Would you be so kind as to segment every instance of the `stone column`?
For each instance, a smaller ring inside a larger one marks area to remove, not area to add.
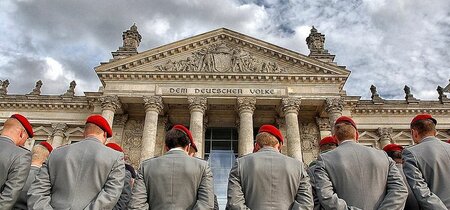
[[[108,96],[104,96],[99,99],[101,103],[102,109],[102,115],[108,122],[111,127],[113,126],[113,124],[114,114],[120,109],[122,105],[117,95],[109,95]]]
[[[204,154],[203,129],[203,122],[204,114],[207,108],[207,98],[205,97],[188,97],[188,100],[190,112],[190,124],[189,128],[191,132],[198,150],[196,154],[196,156],[202,159],[204,158]]]
[[[142,141],[141,157],[141,161],[150,158],[154,156],[155,147],[156,143],[156,139],[158,120],[158,115],[162,112],[163,108],[163,104],[161,96],[143,96],[145,111],[146,112],[143,130]]]
[[[252,97],[238,97],[237,100],[239,118],[240,118],[239,124],[239,128],[238,151],[238,156],[249,154],[253,151],[253,113],[256,107],[256,98]]]
[[[53,148],[56,148],[62,145],[64,140],[65,134],[64,132],[66,131],[68,127],[67,124],[63,123],[52,123],[53,132],[52,133],[53,138],[52,140],[52,144],[51,144]]]
[[[286,123],[286,137],[288,152],[288,156],[292,157],[301,161],[302,161],[302,153],[300,135],[299,129],[298,114],[300,107],[301,99],[297,98],[282,98],[282,110],[284,114]]]
[[[324,139],[323,138],[331,135],[331,129],[330,122],[329,118],[316,117],[316,122],[318,126],[320,134],[320,139]]]
[[[391,136],[393,131],[392,127],[379,127],[377,131],[377,133],[380,137],[379,142],[380,149],[384,148],[386,145],[391,143],[392,141],[392,136]]]
[[[343,98],[327,98],[325,102],[325,108],[327,113],[328,113],[331,130],[331,133],[335,134],[334,133],[334,124],[338,117],[342,116],[343,106],[344,106],[344,102]]]

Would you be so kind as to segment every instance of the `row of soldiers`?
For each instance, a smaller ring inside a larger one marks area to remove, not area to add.
[[[280,153],[281,147],[285,141],[280,131],[272,125],[262,125],[256,137],[254,153],[237,158],[229,174],[226,209],[248,209],[372,209],[450,209],[450,145],[436,138],[436,121],[430,114],[418,114],[410,123],[411,137],[417,145],[406,148],[392,144],[385,147],[383,151],[358,144],[358,132],[356,123],[349,117],[343,116],[337,119],[334,125],[334,136],[323,139],[320,143],[321,152],[315,164],[305,170],[303,163]],[[112,135],[112,131],[107,121],[100,115],[90,116],[86,121],[83,141],[53,149],[50,144],[44,142],[33,149],[33,158],[26,149],[21,147],[27,139],[33,137],[33,129],[26,117],[16,113],[6,120],[0,139],[0,209],[153,209],[161,210],[196,209],[218,209],[213,188],[213,175],[210,167],[205,160],[193,157],[197,150],[192,134],[187,128],[181,125],[176,125],[166,133],[165,140],[166,153],[162,156],[148,159],[142,162],[137,174],[133,177],[134,170],[125,164],[123,151],[118,144],[111,143],[105,144]]]

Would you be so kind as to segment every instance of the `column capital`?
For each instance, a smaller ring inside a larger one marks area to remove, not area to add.
[[[342,113],[344,105],[344,99],[340,97],[338,98],[326,98],[325,103],[325,108],[328,113]]]
[[[122,105],[120,101],[118,96],[116,95],[107,95],[99,98],[100,103],[103,110],[110,110],[114,112],[116,112],[121,109]]]
[[[316,118],[316,122],[318,126],[320,131],[330,131],[331,129],[331,127],[329,118],[317,117]]]
[[[163,104],[162,97],[160,96],[144,96],[143,99],[144,103],[144,107],[146,112],[150,111],[154,111],[158,113],[159,114],[161,113],[164,107]]]
[[[205,97],[191,96],[193,97],[188,97],[188,100],[190,112],[196,111],[200,111],[200,112],[204,113],[207,108],[207,98]]]
[[[57,136],[64,137],[64,133],[67,129],[68,127],[66,123],[52,123],[51,125],[53,130],[52,133],[53,136]]]
[[[300,110],[301,99],[299,98],[282,98],[282,107],[281,107],[284,114],[290,113],[292,112],[298,114],[299,108]]]
[[[253,113],[256,108],[256,98],[254,97],[238,97],[237,99],[238,111],[239,113],[244,112],[251,112]]]

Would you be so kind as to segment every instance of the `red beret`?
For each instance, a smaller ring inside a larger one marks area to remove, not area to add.
[[[338,118],[335,122],[335,124],[341,123],[343,122],[347,122],[351,124],[356,130],[357,128],[356,124],[350,117],[344,116],[342,116]]]
[[[284,140],[282,135],[280,131],[275,126],[271,125],[265,125],[261,126],[258,132],[258,133],[265,132],[269,133],[276,137],[281,144],[283,144]]]
[[[338,143],[335,137],[333,136],[327,136],[329,137],[324,137],[319,143],[319,147],[326,144],[334,144],[338,145]]]
[[[403,146],[395,144],[388,144],[382,149],[386,152],[391,151],[402,151],[404,149]]]
[[[34,135],[32,127],[27,118],[19,114],[14,114],[9,118],[14,118],[18,120],[22,125],[25,129],[30,138],[32,138]]]
[[[114,143],[110,142],[112,143],[107,143],[106,146],[114,150],[121,152],[123,152],[123,150],[120,145],[116,144],[118,143]]]
[[[190,141],[190,144],[193,149],[197,152],[198,152],[198,150],[195,144],[195,142],[190,131],[185,126],[181,125],[177,124],[179,125],[172,126],[174,127],[171,129],[175,129],[181,131],[187,135]]]
[[[425,114],[419,114],[414,117],[411,122],[411,124],[412,124],[420,120],[429,120],[427,119],[431,120],[436,126],[437,122],[436,119],[435,119],[429,114],[423,113]]]
[[[103,131],[107,133],[107,138],[113,137],[112,136],[112,130],[109,124],[105,118],[103,116],[99,115],[91,115],[91,116],[87,118],[86,123],[91,123],[96,125],[102,129]]]
[[[43,142],[42,142],[39,144],[43,146],[51,153],[53,149],[52,145],[45,141]]]
[[[447,143],[450,143],[450,140],[448,140]]]

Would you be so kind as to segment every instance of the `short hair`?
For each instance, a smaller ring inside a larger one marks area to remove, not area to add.
[[[433,121],[429,119],[424,119],[426,120],[419,120],[413,123],[411,123],[410,128],[416,130],[417,130],[419,135],[429,134],[431,132],[436,131],[435,125]]]
[[[334,129],[336,138],[340,141],[352,139],[356,139],[355,132],[356,134],[356,130],[350,123],[344,122],[340,122],[342,123],[335,124]]]
[[[271,134],[267,132],[262,132],[258,134],[257,133],[256,139],[257,145],[258,143],[261,147],[268,146],[274,147],[279,142],[277,138]]]
[[[165,145],[170,149],[178,147],[183,147],[183,148],[189,145],[190,143],[190,141],[187,135],[183,132],[179,130],[175,129],[171,129],[166,133],[165,140]]]
[[[50,152],[49,152],[47,148],[43,146],[38,144],[39,145],[35,145],[32,149],[32,161],[35,161],[44,162],[47,158]]]
[[[104,131],[98,126],[92,123],[86,123],[85,126],[84,133],[87,134],[102,134],[106,131]]]
[[[386,151],[387,155],[393,159],[402,159],[402,152],[400,151],[387,151],[387,153]]]

